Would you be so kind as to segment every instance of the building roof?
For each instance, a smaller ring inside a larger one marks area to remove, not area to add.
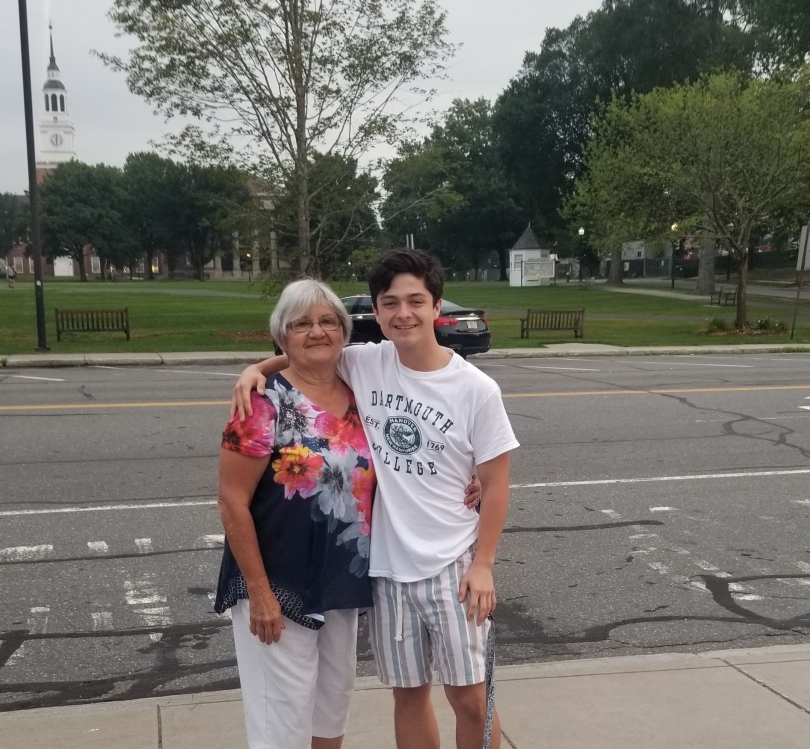
[[[49,79],[51,80],[46,81],[43,87],[43,90],[55,89],[58,90],[65,90],[65,86],[61,81],[53,79]]]
[[[517,241],[511,250],[519,250],[540,249],[539,243],[531,227],[530,223]]]

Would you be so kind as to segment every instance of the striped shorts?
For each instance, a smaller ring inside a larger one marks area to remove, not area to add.
[[[379,679],[387,685],[397,687],[418,687],[431,681],[435,671],[441,683],[454,686],[473,685],[484,681],[487,637],[491,623],[488,619],[480,626],[466,619],[467,603],[459,603],[458,596],[460,581],[472,562],[473,554],[469,549],[457,560],[449,565],[433,578],[407,583],[398,583],[386,578],[372,578],[374,603],[370,618],[370,640]]]

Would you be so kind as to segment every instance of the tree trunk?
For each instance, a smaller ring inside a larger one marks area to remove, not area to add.
[[[289,21],[292,43],[290,65],[296,101],[296,123],[295,128],[296,150],[295,158],[296,186],[298,193],[298,236],[299,270],[301,277],[311,273],[310,242],[310,228],[308,182],[307,115],[307,91],[302,45],[304,4],[296,0],[289,4]]]
[[[84,261],[84,247],[80,247],[74,256],[79,266],[80,276],[80,280],[83,282],[87,282],[88,279]]]
[[[146,253],[146,268],[147,280],[155,280],[153,269],[153,251],[150,247]]]
[[[715,265],[716,245],[714,240],[704,236],[699,257],[699,271],[696,292],[699,295],[705,296],[714,293],[715,289]]]
[[[500,273],[499,281],[507,281],[509,280],[507,272],[507,252],[505,248],[500,248],[498,251],[498,257]]]
[[[740,251],[741,256],[738,263],[738,276],[736,318],[736,327],[740,330],[744,330],[747,326],[747,312],[746,295],[748,268],[749,245],[750,241],[751,229],[749,225],[744,233],[744,237]]]
[[[611,250],[611,262],[609,276],[607,283],[610,285],[621,285],[623,282],[623,272],[622,249],[621,244]]]

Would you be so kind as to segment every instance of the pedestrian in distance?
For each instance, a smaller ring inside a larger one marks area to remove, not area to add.
[[[397,749],[439,749],[439,731],[430,698],[434,670],[438,674],[456,718],[456,749],[500,748],[500,724],[492,702],[491,615],[497,605],[492,570],[508,507],[510,450],[518,447],[495,381],[437,342],[433,324],[440,314],[443,280],[440,263],[432,256],[417,250],[396,250],[385,254],[371,271],[369,281],[375,315],[388,341],[345,348],[337,363],[338,372],[354,391],[358,410],[371,450],[377,481],[370,549],[370,571],[374,602],[370,622],[370,636],[378,677],[393,688],[395,733]],[[282,356],[246,368],[234,389],[234,402],[240,414],[250,410],[253,388],[265,393],[265,378],[287,364]],[[481,480],[480,514],[470,511],[457,499],[474,467]]]
[[[9,288],[14,288],[15,286],[16,271],[12,265],[6,265],[6,275]]]
[[[217,613],[231,610],[249,749],[339,749],[346,727],[355,680],[358,610],[372,606],[372,591],[368,572],[375,475],[370,446],[363,429],[353,393],[339,377],[335,366],[351,333],[351,322],[339,298],[325,284],[305,279],[286,286],[270,319],[271,334],[285,352],[285,368],[268,379],[262,393],[248,392],[250,415],[244,420],[233,416],[223,432],[219,466],[219,505],[226,537],[215,603]]]

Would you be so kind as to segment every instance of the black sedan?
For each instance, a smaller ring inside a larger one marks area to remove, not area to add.
[[[433,323],[437,341],[442,345],[455,351],[465,358],[471,354],[484,353],[490,349],[491,337],[484,311],[461,306],[446,300],[442,300],[440,315]],[[384,337],[374,315],[370,295],[358,295],[343,298],[342,300],[352,320],[353,328],[350,343],[381,342]]]

